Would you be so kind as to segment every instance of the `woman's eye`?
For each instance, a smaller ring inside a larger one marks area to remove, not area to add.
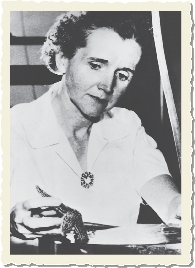
[[[130,76],[129,72],[125,71],[118,71],[116,74],[117,78],[122,81],[126,81],[129,80]]]
[[[89,63],[89,64],[91,68],[91,69],[95,70],[99,70],[101,68],[101,64],[92,62]]]

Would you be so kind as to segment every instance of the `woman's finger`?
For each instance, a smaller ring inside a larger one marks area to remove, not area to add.
[[[46,211],[42,211],[41,214],[41,215],[46,217],[51,216],[53,216],[57,214],[55,210],[44,210]]]
[[[48,231],[42,231],[36,232],[36,234],[41,235],[41,236],[47,234],[61,234],[61,228],[55,228],[53,229],[52,229]]]
[[[61,228],[55,228],[48,231],[49,230],[44,231],[30,230],[19,224],[17,226],[17,237],[21,238],[22,239],[34,239],[40,237],[41,237],[46,234],[60,234],[61,232]]]
[[[24,218],[29,217],[30,217],[31,213],[32,212],[22,209],[15,211],[14,216],[15,214],[14,219],[14,221],[17,223],[22,223]]]
[[[31,231],[27,229],[23,226],[22,225],[18,225],[18,228],[17,229],[19,233],[23,235],[26,239],[35,239],[37,237],[41,237],[42,235],[35,232],[32,233]]]
[[[38,198],[34,198],[24,201],[23,204],[23,208],[25,208],[27,210],[34,209],[32,208],[45,207],[53,207],[58,206],[62,203],[60,199],[52,197],[36,197]]]
[[[26,239],[34,239],[42,237],[42,235],[36,234],[29,234],[31,235],[26,235]]]
[[[23,223],[25,227],[27,227],[31,229],[41,228],[45,228],[59,226],[61,225],[63,219],[62,218],[54,217],[37,218],[33,217],[27,217],[23,219]]]

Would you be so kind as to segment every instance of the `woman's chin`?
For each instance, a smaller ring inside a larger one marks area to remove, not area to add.
[[[104,113],[106,109],[105,108],[103,109],[90,109],[86,110],[86,109],[84,110],[83,108],[83,111],[80,110],[84,117],[89,118],[100,118],[103,113]]]
[[[95,110],[86,111],[82,114],[85,114],[85,117],[90,118],[92,118],[94,122],[95,121],[99,121],[96,119],[100,119],[100,118],[104,113],[109,111],[109,110],[113,108],[114,107],[106,107],[106,108],[99,110],[93,111]]]
[[[83,114],[85,118],[89,120],[94,123],[99,121],[101,116],[103,113],[104,112],[98,113],[93,113],[95,112],[91,113],[90,112],[88,113]]]

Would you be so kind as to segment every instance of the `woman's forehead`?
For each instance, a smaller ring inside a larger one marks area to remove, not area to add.
[[[107,60],[111,63],[116,61],[120,61],[124,63],[127,62],[128,64],[131,60],[131,63],[136,65],[138,62],[141,56],[141,48],[139,44],[134,40],[136,39],[127,39],[125,40],[120,37],[116,32],[111,29],[105,28],[100,28],[96,30],[93,30],[87,39],[86,47],[82,48],[80,51],[81,54],[83,59],[90,58],[101,58]]]

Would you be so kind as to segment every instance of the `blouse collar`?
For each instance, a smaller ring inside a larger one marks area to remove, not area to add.
[[[60,81],[51,87],[47,93],[34,102],[30,103],[29,108],[27,114],[23,118],[23,125],[29,142],[33,148],[41,148],[53,145],[60,143],[61,139],[64,134],[56,119],[56,117],[52,105],[52,98],[59,86]],[[102,139],[104,139],[108,142],[115,140],[121,139],[130,134],[131,128],[131,121],[129,117],[129,111],[125,109],[119,108],[114,108],[108,112],[104,113],[100,121],[92,126],[92,131],[99,133]]]

